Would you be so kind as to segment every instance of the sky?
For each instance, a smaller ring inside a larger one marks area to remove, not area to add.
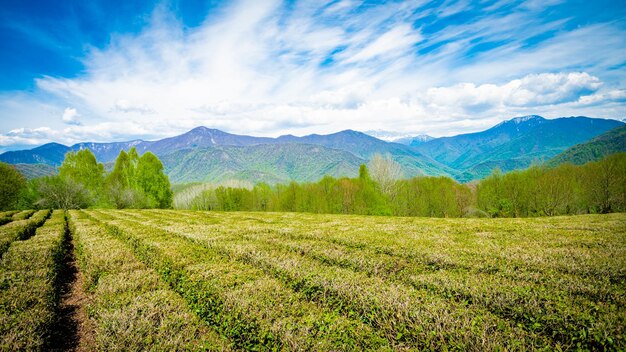
[[[550,118],[579,115],[623,120],[626,116],[626,1],[494,0],[384,1],[319,0],[309,1],[196,1],[68,0],[62,1],[0,0],[0,151],[28,148],[52,141],[67,144],[86,141],[102,142],[160,138],[175,135],[201,125],[239,134],[265,136],[323,134],[352,129],[389,137],[425,134],[438,137],[483,130],[511,117],[535,114]]]

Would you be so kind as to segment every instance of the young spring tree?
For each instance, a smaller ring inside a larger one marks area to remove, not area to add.
[[[171,207],[173,196],[169,179],[164,173],[163,163],[151,152],[147,152],[138,159],[135,176],[137,186],[143,193],[147,200],[147,206],[151,208],[167,208]]]
[[[82,184],[77,182],[70,178],[64,177],[58,175],[41,178],[37,183],[37,191],[40,197],[35,204],[38,208],[69,209],[79,209],[89,207],[92,203],[92,199],[88,190]]]
[[[85,188],[89,193],[91,198],[96,202],[102,192],[104,184],[104,168],[102,164],[97,162],[96,158],[92,152],[88,149],[83,149],[76,152],[69,152],[65,155],[65,159],[59,169],[59,176],[64,179],[69,179]]]
[[[383,194],[389,196],[392,192],[394,183],[403,176],[401,165],[392,159],[391,155],[388,154],[383,157],[381,154],[375,153],[369,163],[369,168],[371,177],[379,186]]]
[[[13,166],[5,163],[0,162],[0,210],[12,209],[16,207],[19,199],[20,192],[26,185],[26,181],[22,174]]]

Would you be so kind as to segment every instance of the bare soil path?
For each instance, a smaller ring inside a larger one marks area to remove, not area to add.
[[[59,304],[57,312],[57,319],[53,327],[53,332],[50,341],[50,349],[58,351],[90,351],[94,349],[93,329],[90,326],[86,311],[86,306],[88,302],[89,298],[84,289],[84,278],[77,265],[74,244],[69,228],[66,228],[66,241],[65,256],[63,259],[58,278],[59,296]]]

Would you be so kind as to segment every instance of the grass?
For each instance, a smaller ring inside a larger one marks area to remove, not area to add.
[[[0,264],[0,350],[46,350],[54,320],[57,295],[56,282],[59,264],[62,257],[65,223],[63,211],[54,211],[51,216],[42,227],[37,228],[35,235],[27,240],[14,242],[4,256]]]
[[[87,298],[87,316],[94,335],[94,350],[343,350],[453,350],[474,351],[497,350],[626,350],[626,214],[619,214],[523,219],[430,219],[282,213],[228,213],[161,210],[88,210],[69,212],[68,216]],[[62,213],[56,212],[32,237],[14,236],[2,261],[0,323],[4,344],[1,349],[44,349],[56,300],[53,282],[63,220]],[[22,228],[46,218],[47,212],[36,212],[28,220],[14,220],[0,228]]]

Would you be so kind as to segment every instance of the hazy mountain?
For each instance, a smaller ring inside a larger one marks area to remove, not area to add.
[[[405,178],[420,175],[441,175],[452,176],[461,181],[467,181],[488,175],[496,166],[505,171],[527,167],[533,160],[546,161],[574,145],[588,140],[624,123],[618,121],[577,117],[548,120],[538,116],[524,116],[503,122],[485,131],[429,140],[429,136],[417,136],[403,142],[409,145],[384,141],[357,131],[347,130],[327,135],[314,134],[300,137],[287,135],[276,138],[258,137],[231,134],[219,130],[199,127],[181,135],[154,141],[137,140],[125,142],[101,143],[80,143],[69,147],[54,142],[30,150],[12,151],[0,155],[0,161],[16,164],[42,164],[56,167],[60,165],[68,151],[88,148],[93,151],[97,159],[110,167],[120,151],[136,147],[140,154],[150,150],[160,157],[174,182],[209,180],[213,181],[231,178],[239,178],[257,181],[280,182],[290,180],[306,181],[318,179],[324,175],[348,176],[357,174],[359,164],[368,160],[376,153],[388,154],[402,166]],[[47,173],[54,169],[44,170],[40,167],[21,167],[32,176],[39,172]],[[312,145],[320,147],[314,152],[310,149]],[[310,153],[300,157],[297,153]]]
[[[107,162],[114,161],[118,155],[121,150],[128,150],[134,146],[136,147],[146,142],[139,140],[133,140],[135,141],[122,142],[100,143],[95,143],[91,142],[81,143],[76,144],[70,147],[71,150],[76,151],[87,148],[91,150],[99,161],[103,162]]]
[[[279,143],[300,143],[320,145],[325,147],[347,151],[361,158],[368,160],[376,153],[385,155],[388,154],[402,166],[405,176],[426,175],[453,175],[456,171],[424,155],[420,152],[411,147],[397,143],[387,142],[373,137],[361,132],[349,130],[339,132],[327,135],[312,134],[307,136],[299,137],[288,135],[279,137],[275,140]]]
[[[157,155],[164,155],[181,149],[198,148],[203,148],[219,146],[245,146],[274,143],[275,139],[263,137],[256,137],[232,134],[215,129],[212,129],[201,126],[193,129],[188,132],[181,135],[151,142],[145,141],[137,145],[137,148],[140,153],[147,151],[151,151]]]
[[[583,164],[590,161],[596,161],[601,159],[607,155],[619,152],[626,152],[626,125],[622,125],[596,137],[587,142],[575,145],[561,153],[549,161],[548,165],[556,165],[567,162],[577,164]]]
[[[219,146],[208,148],[182,149],[166,155],[162,157],[166,172],[174,183],[205,181],[217,182],[231,179],[250,180],[273,183],[294,180],[301,182],[306,181],[316,181],[326,175],[337,177],[344,176],[355,177],[358,173],[359,165],[366,161],[347,152],[317,145],[297,144],[264,144],[252,146]]]
[[[457,179],[465,181],[486,176],[496,167],[500,167],[504,171],[527,167],[534,161],[545,161],[562,152],[573,145],[586,141],[624,123],[615,120],[597,119],[581,117],[560,118],[549,120],[539,116],[533,115],[515,118],[503,122],[487,130],[480,132],[449,137],[438,138],[414,147],[419,151],[437,161],[459,171]]]
[[[12,164],[44,164],[54,166],[60,166],[66,153],[71,150],[71,148],[61,144],[55,143],[49,143],[29,150],[9,151],[0,155],[0,161]]]
[[[394,140],[394,142],[406,145],[413,146],[417,146],[424,143],[435,139],[436,138],[428,135],[423,134],[421,135],[409,137],[405,137]]]
[[[31,179],[46,176],[50,176],[58,173],[58,169],[54,166],[49,165],[45,164],[15,164],[16,169],[27,179]]]

